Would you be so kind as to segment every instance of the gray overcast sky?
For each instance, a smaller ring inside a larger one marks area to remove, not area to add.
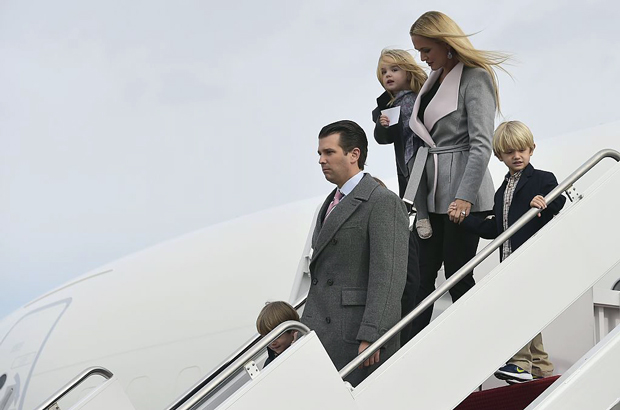
[[[86,2],[77,0],[33,1],[2,0],[0,6],[0,164],[0,317],[48,290],[99,265],[170,238],[247,213],[327,192],[330,188],[317,166],[316,135],[322,125],[343,118],[357,120],[371,137],[368,171],[382,178],[394,177],[393,150],[373,142],[370,114],[382,89],[375,76],[378,53],[387,46],[411,49],[408,28],[421,13],[431,9],[444,11],[458,22],[477,47],[514,54],[514,64],[507,67],[514,79],[500,74],[500,89],[504,117],[526,121],[539,139],[618,120],[620,58],[618,51],[620,5],[615,1],[361,1],[124,1]]]

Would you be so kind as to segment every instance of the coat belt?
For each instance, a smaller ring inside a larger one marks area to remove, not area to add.
[[[462,143],[464,144],[436,147],[427,147],[429,146],[420,147],[417,152],[411,169],[407,186],[402,200],[412,205],[414,203],[414,199],[418,190],[428,155],[433,153],[434,165],[434,171],[433,198],[436,192],[438,173],[438,155],[442,154],[466,151],[469,151],[470,147],[470,143]]]

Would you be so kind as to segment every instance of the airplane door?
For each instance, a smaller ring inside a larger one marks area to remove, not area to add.
[[[32,373],[48,339],[62,316],[71,302],[71,299],[65,299],[31,311],[18,320],[15,324],[0,341],[0,410],[24,410],[24,401]],[[33,397],[32,399],[42,402],[48,397]],[[34,406],[40,404],[35,402]]]

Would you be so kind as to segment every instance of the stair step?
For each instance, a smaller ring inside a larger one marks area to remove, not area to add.
[[[457,406],[455,410],[523,410],[531,403],[542,393],[556,380],[561,376],[557,375],[524,383],[475,392],[466,398],[462,403]]]

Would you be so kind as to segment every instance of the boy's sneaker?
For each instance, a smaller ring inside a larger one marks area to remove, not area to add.
[[[529,380],[523,380],[512,379],[508,380],[503,380],[510,385],[519,384],[521,384],[529,382]]]
[[[506,365],[497,370],[494,374],[495,377],[501,380],[512,382],[524,382],[528,381],[533,380],[533,376],[528,372],[520,367],[513,364],[506,364]]]

